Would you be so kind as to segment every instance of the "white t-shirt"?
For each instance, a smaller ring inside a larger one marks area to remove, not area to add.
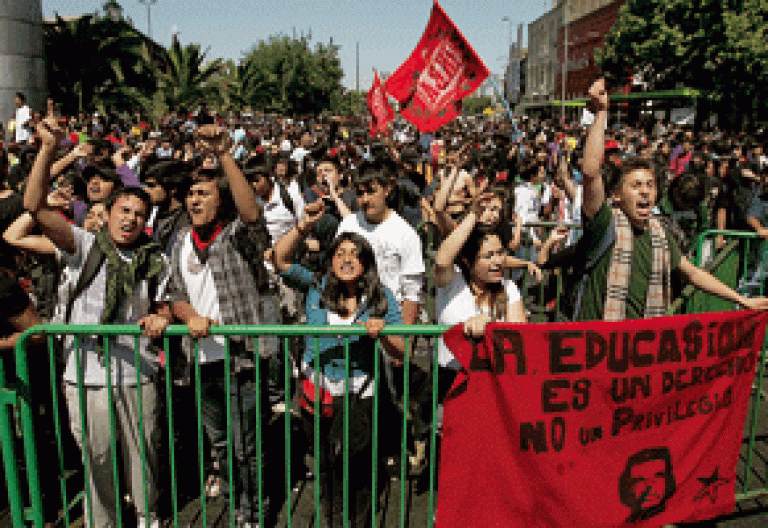
[[[193,246],[192,236],[190,230],[181,241],[180,260],[180,267],[181,277],[186,287],[189,299],[192,306],[199,315],[221,323],[220,305],[210,265],[202,265]],[[198,340],[199,350],[199,360],[201,364],[225,359],[225,336],[211,336]]]
[[[528,182],[526,182],[515,187],[514,191],[515,209],[515,214],[521,218],[524,224],[539,221],[543,200],[540,192],[536,187]],[[534,240],[538,240],[534,228],[529,228],[529,233]]]
[[[484,313],[488,314],[487,308],[479,309],[471,291],[458,267],[454,267],[454,274],[451,282],[445,286],[437,288],[437,293],[435,302],[437,323],[441,325],[454,325],[465,322],[472,317]],[[454,367],[451,363],[456,362],[455,358],[445,344],[441,336],[438,345],[438,364],[444,367],[449,366]],[[507,294],[509,306],[522,298],[519,291],[513,280],[503,279],[502,283]],[[458,363],[454,366],[458,369]]]
[[[300,175],[303,167],[302,163],[303,159],[311,152],[301,146],[295,148],[290,156],[291,160],[295,161],[298,165],[297,169]]]
[[[59,293],[61,301],[55,321],[63,322],[65,303],[69,297],[70,287],[74,288],[92,246],[95,242],[95,235],[77,227],[72,227],[75,240],[75,252],[72,256],[57,250],[57,256],[65,265],[63,280]],[[98,325],[105,305],[107,272],[105,263],[88,286],[74,301],[69,323],[77,325]],[[125,385],[136,385],[137,379],[135,364],[135,341],[133,336],[119,336],[109,340],[112,386]],[[84,384],[88,386],[106,386],[106,364],[97,352],[97,341],[92,337],[81,336],[79,340],[79,352]],[[145,280],[140,282],[129,302],[125,302],[120,306],[114,324],[136,325],[140,319],[148,314],[150,309],[149,284]],[[149,351],[149,339],[142,337],[138,339],[142,383],[148,383],[157,367],[157,354]],[[78,364],[73,335],[64,339],[64,356],[66,365],[63,380],[74,385],[78,382]],[[163,299],[169,276],[166,270],[157,282],[156,300]],[[129,260],[129,255],[117,251],[123,259]]]
[[[362,210],[345,217],[338,226],[336,236],[345,232],[352,232],[362,235],[371,245],[374,252],[378,274],[383,285],[392,291],[398,303],[407,300],[419,302],[421,289],[425,267],[422,255],[422,247],[421,240],[413,228],[402,218],[395,211],[391,211],[387,219],[378,224],[372,224],[367,221]]]
[[[25,105],[16,109],[15,116],[15,143],[26,143],[31,135],[30,133],[24,125],[31,119],[31,111],[29,106]]]
[[[269,201],[264,203],[262,199],[258,196],[259,201],[263,206],[265,221],[273,245],[284,235],[293,228],[301,217],[304,206],[304,202],[301,196],[291,189],[290,185],[286,188],[287,194],[291,197],[296,215],[292,214],[287,204],[284,204],[281,195],[278,184],[274,182],[272,194]]]

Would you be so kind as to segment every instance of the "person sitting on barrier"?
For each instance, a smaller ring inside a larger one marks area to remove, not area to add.
[[[43,144],[34,163],[24,195],[24,206],[37,221],[43,233],[57,246],[60,258],[66,266],[55,322],[82,324],[139,324],[147,337],[158,337],[169,323],[170,312],[164,304],[156,302],[163,296],[167,278],[166,262],[159,249],[143,232],[151,200],[144,191],[135,187],[122,189],[110,197],[108,209],[109,219],[104,229],[96,235],[71,225],[56,211],[44,207],[50,168],[63,133],[55,118],[48,118],[37,126]],[[134,339],[128,335],[107,340],[83,336],[76,348],[71,336],[64,341],[64,380],[71,427],[87,461],[89,474],[86,503],[88,526],[117,526],[117,510],[123,506],[116,501],[115,489],[120,484],[112,479],[119,469],[112,467],[112,441],[108,381],[110,375],[115,408],[114,415],[115,434],[122,446],[128,472],[128,491],[133,499],[141,525],[152,525],[158,492],[156,470],[160,430],[158,426],[159,402],[154,382],[157,366],[156,355],[150,351],[148,339],[140,339],[137,364]],[[136,431],[140,413],[144,418],[144,437],[140,438]],[[80,382],[84,385],[84,395],[78,391]],[[106,365],[107,344],[111,361]],[[140,390],[144,408],[138,405]]]
[[[584,233],[579,242],[587,261],[580,284],[576,289],[575,320],[621,320],[665,315],[671,302],[670,273],[675,269],[699,289],[751,309],[768,309],[768,298],[745,298],[705,271],[691,264],[680,252],[674,240],[666,234],[664,229],[652,213],[657,199],[657,180],[652,167],[646,160],[626,159],[621,165],[610,168],[615,174],[611,187],[606,185],[601,167],[605,147],[604,129],[608,114],[608,97],[604,80],[598,79],[588,91],[596,112],[595,122],[589,127],[584,160],[584,196],[583,201]],[[609,191],[612,199],[613,208],[607,200]]]
[[[378,275],[374,253],[370,244],[358,233],[342,232],[328,249],[329,268],[321,277],[316,277],[300,264],[292,263],[292,255],[302,240],[325,213],[323,199],[305,207],[303,219],[276,243],[274,250],[275,266],[289,285],[307,292],[305,308],[307,325],[364,325],[368,336],[350,336],[347,357],[343,341],[333,336],[320,337],[316,349],[314,336],[308,334],[305,339],[306,346],[301,362],[302,382],[299,395],[308,437],[320,434],[321,452],[314,455],[320,458],[321,501],[328,526],[348,526],[343,517],[342,471],[343,419],[343,395],[347,387],[350,392],[349,425],[349,489],[352,497],[349,506],[351,526],[364,526],[369,515],[371,503],[371,398],[383,378],[374,381],[374,342],[386,325],[402,324],[400,308],[392,292],[383,285]],[[402,365],[405,343],[402,337],[384,335],[380,338],[385,354],[397,365]],[[318,392],[321,397],[321,431],[313,430],[314,404]],[[349,368],[349,387],[344,375]]]
[[[259,508],[266,510],[267,501],[258,501],[258,472],[261,461],[258,457],[256,430],[259,418],[266,425],[268,416],[257,416],[256,393],[262,395],[261,410],[268,413],[267,366],[270,356],[278,352],[277,338],[267,336],[258,337],[258,349],[254,348],[254,340],[241,336],[231,337],[231,364],[226,364],[226,341],[224,337],[207,337],[210,325],[261,325],[278,323],[279,309],[275,292],[268,288],[263,256],[269,245],[269,236],[262,211],[251,186],[229,153],[229,137],[224,129],[209,124],[197,129],[199,136],[218,159],[221,170],[199,169],[184,199],[192,224],[180,231],[170,257],[171,278],[167,298],[172,304],[173,314],[188,326],[192,337],[197,338],[201,377],[197,382],[201,389],[203,426],[212,449],[212,460],[219,473],[210,475],[206,491],[210,497],[228,492],[236,494],[237,517],[242,526],[258,522]],[[234,447],[227,445],[226,398],[231,400]],[[227,449],[234,449],[233,490],[228,486]],[[255,360],[260,362],[259,391],[254,376]],[[231,376],[230,393],[226,393],[226,376]],[[253,357],[257,349],[260,358]]]

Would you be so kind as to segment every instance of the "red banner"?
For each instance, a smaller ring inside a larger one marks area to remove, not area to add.
[[[762,346],[768,312],[743,311],[668,317],[645,320],[530,325],[490,324],[483,340],[471,342],[465,338],[460,325],[446,332],[443,340],[463,367],[446,398],[438,494],[437,527],[449,527],[656,527],[669,523],[698,521],[733,512],[736,468],[757,359]]]
[[[379,133],[385,132],[389,123],[394,119],[394,112],[388,102],[386,94],[381,84],[378,72],[375,72],[374,82],[367,95],[368,106],[372,117],[370,131],[372,137]]]
[[[386,82],[387,93],[399,102],[401,115],[415,125],[420,132],[431,132],[448,122],[461,112],[461,99],[476,90],[490,73],[474,50],[437,2],[435,2],[427,27],[417,46],[410,56]]]

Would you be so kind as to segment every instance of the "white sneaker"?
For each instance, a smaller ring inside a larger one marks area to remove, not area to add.
[[[151,519],[148,523],[145,517],[139,517],[138,520],[137,528],[160,528],[160,521],[156,519],[152,520]]]

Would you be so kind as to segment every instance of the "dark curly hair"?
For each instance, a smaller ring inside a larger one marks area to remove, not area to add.
[[[321,296],[321,304],[324,308],[338,313],[344,310],[340,301],[342,289],[342,285],[331,269],[331,261],[340,244],[346,241],[350,241],[357,247],[358,257],[363,267],[363,274],[358,280],[356,294],[358,300],[365,298],[373,316],[382,317],[387,314],[388,304],[386,293],[378,275],[373,249],[367,240],[359,234],[350,232],[344,232],[337,237],[327,252],[326,259],[328,270],[325,276],[326,281]]]
[[[457,263],[464,279],[468,287],[471,283],[471,269],[484,242],[491,237],[499,237],[493,228],[482,225],[476,225],[465,242],[461,249]],[[490,292],[490,306],[491,310],[490,315],[494,321],[506,321],[508,304],[508,297],[502,283],[493,283],[488,285],[488,289]]]

